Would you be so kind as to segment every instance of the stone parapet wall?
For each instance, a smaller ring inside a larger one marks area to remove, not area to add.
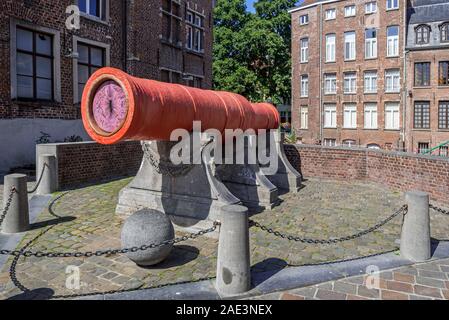
[[[362,180],[379,184],[395,190],[408,191],[413,189],[428,192],[432,200],[449,206],[449,159],[447,158],[368,149],[332,147],[325,147],[310,145],[287,145],[285,148],[287,156],[293,165],[306,177],[316,177],[345,180]]]

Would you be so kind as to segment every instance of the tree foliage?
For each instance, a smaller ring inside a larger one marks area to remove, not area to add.
[[[296,0],[258,0],[255,4],[256,14],[249,13],[246,9],[245,0],[217,0],[214,15],[214,57],[213,68],[215,89],[235,92],[243,95],[255,102],[271,100],[275,103],[289,103],[291,95],[291,55],[291,29],[290,16],[286,10],[295,5]]]

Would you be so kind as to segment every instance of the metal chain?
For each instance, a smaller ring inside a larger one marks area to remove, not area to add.
[[[22,256],[26,257],[49,258],[70,258],[74,257],[76,258],[85,257],[87,258],[95,256],[103,256],[107,255],[109,256],[121,254],[125,254],[131,252],[133,253],[175,244],[192,239],[195,239],[206,234],[214,232],[220,224],[217,220],[211,228],[199,231],[199,232],[190,234],[186,236],[176,238],[171,240],[167,240],[156,244],[143,245],[140,247],[136,247],[120,249],[116,249],[100,250],[93,252],[65,252],[67,253],[59,252],[44,252],[38,251],[38,252],[18,250],[10,251],[12,250],[0,250],[0,255]]]
[[[303,243],[312,244],[335,244],[341,242],[352,240],[359,238],[376,230],[380,228],[402,213],[404,217],[408,210],[407,205],[404,205],[397,211],[393,214],[387,218],[378,223],[374,226],[370,228],[349,236],[327,240],[323,239],[315,239],[303,238],[282,233],[274,230],[257,222],[250,220],[250,224],[277,237],[291,241],[299,242]]]
[[[151,166],[155,169],[157,173],[165,175],[172,177],[177,177],[182,176],[186,174],[191,170],[192,170],[193,166],[189,164],[185,164],[175,165],[169,161],[156,160],[156,158],[151,149],[146,143],[143,143],[142,146],[144,153],[145,157],[149,162]]]
[[[31,190],[26,191],[28,192],[26,193],[31,194],[35,192],[36,192],[39,186],[42,181],[45,170],[46,170],[47,165],[46,162],[43,166],[39,179],[38,179],[36,184],[34,188]]]
[[[3,222],[8,212],[12,202],[14,194],[16,193],[16,189],[13,187],[11,190],[2,213],[0,217],[0,229],[1,229]]]
[[[449,210],[445,210],[441,208],[431,204],[429,204],[429,208],[434,210],[440,213],[445,215],[449,215]]]

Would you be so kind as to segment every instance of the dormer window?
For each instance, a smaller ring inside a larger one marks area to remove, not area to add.
[[[440,30],[441,38],[441,42],[449,42],[449,22],[447,22],[442,25],[441,24]]]
[[[430,35],[430,27],[427,25],[420,25],[415,29],[416,35],[416,44],[427,44],[429,43]]]

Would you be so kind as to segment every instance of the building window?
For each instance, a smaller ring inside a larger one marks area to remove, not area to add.
[[[368,14],[374,13],[377,12],[377,2],[375,1],[370,1],[372,2],[367,2],[365,5],[365,13]]]
[[[430,106],[429,102],[415,102],[414,109],[414,128],[417,129],[429,129],[430,127]]]
[[[344,35],[345,41],[344,54],[345,60],[355,60],[356,58],[356,36],[355,32],[351,31],[353,32],[346,32]]]
[[[331,20],[336,19],[336,10],[334,7],[333,9],[329,9],[325,11],[325,20]]]
[[[301,97],[308,97],[309,85],[308,79],[308,75],[302,75],[301,78]]]
[[[419,142],[418,145],[418,153],[422,154],[428,152],[430,150],[429,143],[425,142]]]
[[[309,21],[309,17],[306,13],[306,15],[303,15],[299,17],[300,25],[307,25]]]
[[[337,127],[336,122],[336,105],[332,104],[333,105],[325,105],[324,108],[324,127],[327,128],[335,128]]]
[[[366,71],[364,74],[364,92],[367,93],[377,93],[377,72],[375,71]]]
[[[162,21],[161,19],[162,27],[162,39],[170,43],[177,45],[181,45],[181,41],[185,41],[181,37],[181,22],[182,18],[180,14],[180,5],[177,1],[171,0],[164,0],[162,3]],[[186,37],[186,42],[189,37],[194,37],[194,30],[189,30],[188,25],[186,20],[186,29],[187,34]],[[186,18],[187,20],[187,12],[186,14]],[[191,32],[191,35],[188,33]]]
[[[429,26],[425,25],[419,25],[415,30],[415,34],[416,44],[428,44],[430,39],[430,33],[431,31]]]
[[[392,69],[390,70],[386,70],[385,73],[385,91],[389,93],[395,93],[400,92],[400,73],[398,69]]]
[[[198,14],[188,10],[186,12],[186,33],[187,31],[186,40],[186,48],[200,53],[204,52],[204,17]],[[173,3],[174,6],[177,3]]]
[[[106,10],[107,6],[106,1],[108,0],[79,0],[77,1],[80,11],[86,13],[86,14],[91,16],[96,17],[102,20],[106,20]]]
[[[446,144],[446,146],[440,146],[439,149],[439,155],[444,157],[448,157],[449,155],[449,148]]]
[[[370,28],[372,29],[366,29],[365,34],[365,58],[367,59],[376,58],[377,56],[377,32],[375,28]]]
[[[301,129],[308,129],[308,107],[304,107],[306,106],[302,107],[301,108],[301,113],[300,111],[301,121]]]
[[[348,128],[353,129],[357,128],[357,108],[355,104],[348,104],[344,105],[344,125],[343,123],[344,128]]]
[[[351,6],[346,6],[344,9],[345,17],[351,17],[356,15],[356,6],[354,5],[349,5]]]
[[[305,63],[308,62],[309,48],[309,42],[308,38],[304,38],[300,40],[300,61],[301,63]]]
[[[326,62],[335,62],[335,56],[336,42],[336,38],[335,34],[330,34],[326,35]]]
[[[441,61],[443,62],[439,62],[439,85],[441,86],[445,86],[449,85],[449,61]]]
[[[336,74],[325,74],[324,80],[325,82],[325,94],[335,94],[337,85],[336,84]]]
[[[357,146],[356,145],[356,141],[351,139],[345,139],[347,140],[343,140],[343,146],[345,147],[349,147],[349,148]]]
[[[431,63],[429,62],[421,62],[419,63],[415,63],[415,86],[430,86],[430,69]]]
[[[355,72],[351,72],[349,73],[345,73],[344,76],[344,93],[347,94],[351,94],[356,93],[356,85],[357,77]]]
[[[17,98],[22,99],[54,100],[54,76],[53,65],[54,61],[53,52],[53,37],[50,35],[22,28],[17,28],[16,51],[17,49],[16,64],[17,88]]]
[[[441,42],[449,42],[449,23],[444,23],[440,28]]]
[[[445,129],[443,130],[449,129],[449,101],[439,102],[439,129]]]
[[[367,147],[368,149],[379,150],[381,149],[379,145],[374,143],[370,144],[368,144]]]
[[[387,103],[385,107],[385,129],[390,130],[399,130],[400,126],[399,111],[399,104],[395,103]]]
[[[92,74],[99,69],[105,66],[105,49],[85,44],[78,43],[78,55],[79,53],[78,62],[78,88],[79,102],[81,99],[85,85]]]
[[[324,146],[331,147],[335,147],[336,145],[336,139],[325,138],[323,142]]]
[[[399,27],[397,26],[391,26],[387,27],[387,56],[389,57],[398,56],[399,54]]]
[[[378,127],[378,120],[377,105],[374,103],[366,103],[364,107],[364,128],[367,129],[377,129]]]
[[[386,3],[386,8],[387,10],[391,10],[398,9],[399,7],[399,0],[387,0]]]

